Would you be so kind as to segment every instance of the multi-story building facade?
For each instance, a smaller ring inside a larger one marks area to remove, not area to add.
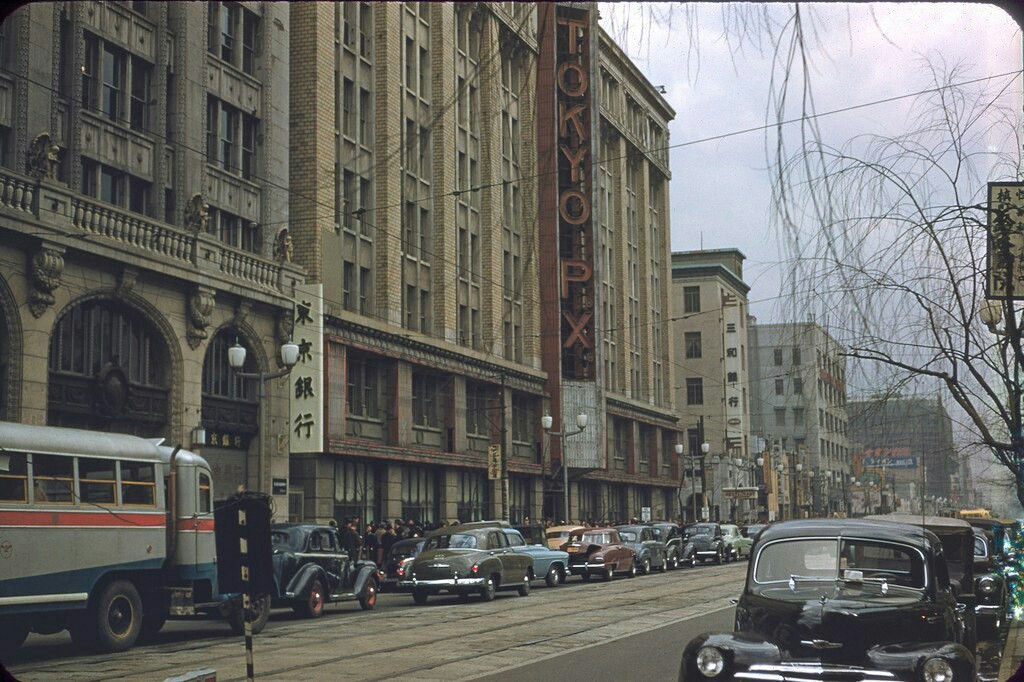
[[[226,349],[235,342],[248,348],[247,370],[266,373],[277,369],[277,348],[289,339],[294,290],[305,274],[291,262],[282,229],[288,224],[288,74],[277,66],[287,63],[287,5],[276,3],[47,2],[23,5],[0,26],[0,419],[128,432],[201,448],[214,467],[216,490],[223,496],[239,486],[267,491],[288,477],[288,449],[279,447],[277,436],[288,424],[287,391],[279,384],[267,385],[262,405],[260,386],[231,375]]]
[[[674,492],[675,417],[671,404],[667,323],[668,214],[666,132],[672,110],[597,26],[593,11],[577,8],[573,33],[556,21],[554,6],[519,3],[346,3],[290,4],[290,227],[296,259],[306,270],[322,309],[324,360],[322,448],[291,454],[291,513],[302,518],[414,518],[425,521],[565,516],[567,477],[570,518],[626,518],[648,507],[663,517]],[[558,172],[559,158],[587,166],[588,187],[572,169],[566,170],[574,195],[545,194]],[[595,237],[582,256],[557,224],[563,212]],[[582,434],[546,438],[540,417],[550,411],[556,432],[572,431],[578,412],[590,418]],[[589,288],[578,309],[564,308],[560,285]],[[568,115],[554,107],[557,86],[568,99]],[[581,48],[570,54],[554,46],[571,39]],[[597,84],[622,83],[605,98]],[[626,163],[629,149],[645,153]],[[492,458],[499,444],[508,457]]]
[[[816,323],[758,324],[751,318],[749,328],[752,431],[774,450],[796,454],[786,459],[790,467],[781,478],[791,487],[797,502],[790,507],[800,508],[802,514],[821,515],[839,513],[848,509],[851,465],[847,428],[844,348]]]
[[[953,440],[952,421],[940,398],[887,396],[883,398],[848,402],[849,436],[852,450],[853,472],[860,488],[867,486],[872,508],[882,507],[885,512],[899,510],[920,513],[923,505],[927,511],[934,513],[937,507],[935,500],[948,500],[950,505],[957,508],[964,500],[964,492],[970,489],[970,474],[965,462],[959,462]]]
[[[744,488],[755,488],[759,477],[751,451],[749,397],[747,311],[749,286],[743,281],[743,255],[738,249],[723,249],[672,253],[673,333],[675,344],[675,365],[680,378],[676,400],[686,432],[685,452],[686,458],[702,455],[700,445],[705,441],[710,447],[701,483],[707,486],[707,498],[696,501],[699,508],[709,507],[709,518],[746,520],[757,517],[757,497]],[[685,502],[682,508],[684,514],[695,507],[690,498],[697,486],[684,484],[682,492]]]

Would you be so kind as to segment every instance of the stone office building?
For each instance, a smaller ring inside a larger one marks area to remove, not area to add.
[[[571,327],[558,296],[562,253],[557,223],[559,196],[545,194],[557,171],[556,61],[568,58],[555,50],[555,6],[520,3],[343,3],[290,4],[291,164],[289,214],[297,261],[321,290],[324,353],[323,448],[291,455],[292,511],[305,518],[413,518],[427,522],[492,518],[506,511],[513,521],[564,516],[562,446],[574,453],[569,459],[570,517],[627,518],[648,507],[662,517],[675,493],[674,432],[665,283],[668,279],[667,104],[587,16],[583,26],[595,116],[588,120],[589,159],[604,158],[583,198],[593,205],[593,231],[601,246],[573,276],[593,272],[598,289],[585,304],[600,333],[577,310]],[[556,432],[572,431],[579,412],[588,413],[589,425],[578,436],[546,437],[541,417],[551,412]],[[559,351],[564,334],[588,347],[571,359]],[[572,361],[588,368],[577,383],[562,380],[562,370]],[[488,451],[503,444],[507,471]]]
[[[289,335],[294,290],[305,274],[289,261],[287,248],[273,248],[287,224],[287,73],[276,66],[287,61],[287,5],[275,3],[82,2],[27,3],[0,24],[0,419],[133,433],[201,449],[214,467],[215,490],[223,496],[241,485],[270,492],[272,481],[288,478],[287,451],[276,438],[288,417],[284,387],[271,385],[261,417],[257,386],[230,375],[225,349],[236,341],[248,348],[249,371],[277,370],[276,349]]]

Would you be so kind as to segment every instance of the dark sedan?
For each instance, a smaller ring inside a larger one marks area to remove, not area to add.
[[[686,539],[693,543],[695,558],[701,562],[712,561],[718,565],[727,562],[730,555],[729,550],[725,543],[721,526],[717,523],[698,523],[686,527],[683,532]]]
[[[405,538],[397,541],[393,544],[384,560],[384,565],[381,570],[381,587],[383,591],[391,591],[396,588],[398,581],[402,579],[415,558],[422,549],[426,538],[418,537],[416,538]]]
[[[761,532],[748,566],[746,581],[736,607],[734,633],[705,633],[692,640],[683,651],[679,679],[683,682],[714,680],[955,680],[973,680],[975,666],[972,652],[964,644],[963,606],[958,605],[940,539],[928,530],[892,522],[845,519],[809,519],[776,523]]]
[[[378,589],[378,574],[376,564],[370,561],[353,561],[341,547],[340,538],[335,528],[314,524],[273,524],[271,528],[272,560],[275,588],[272,600],[273,606],[290,606],[297,614],[307,617],[317,617],[322,615],[325,604],[346,601],[357,601],[364,610],[374,609]]]

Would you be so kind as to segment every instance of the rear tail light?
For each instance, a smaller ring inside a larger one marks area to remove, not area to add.
[[[479,568],[478,564],[474,564],[471,568],[470,570],[472,574],[477,574],[479,570]]]

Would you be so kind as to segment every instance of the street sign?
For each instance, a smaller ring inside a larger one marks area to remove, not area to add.
[[[488,446],[488,480],[497,480],[502,478],[501,444],[493,444]]]
[[[723,492],[726,499],[741,500],[752,500],[757,498],[758,488],[756,487],[738,487],[736,488],[723,488]]]
[[[988,187],[988,230],[986,286],[987,299],[1024,300],[1024,217],[1024,183],[1012,182],[989,182]]]
[[[641,522],[651,522],[651,507],[646,506],[641,508]]]

